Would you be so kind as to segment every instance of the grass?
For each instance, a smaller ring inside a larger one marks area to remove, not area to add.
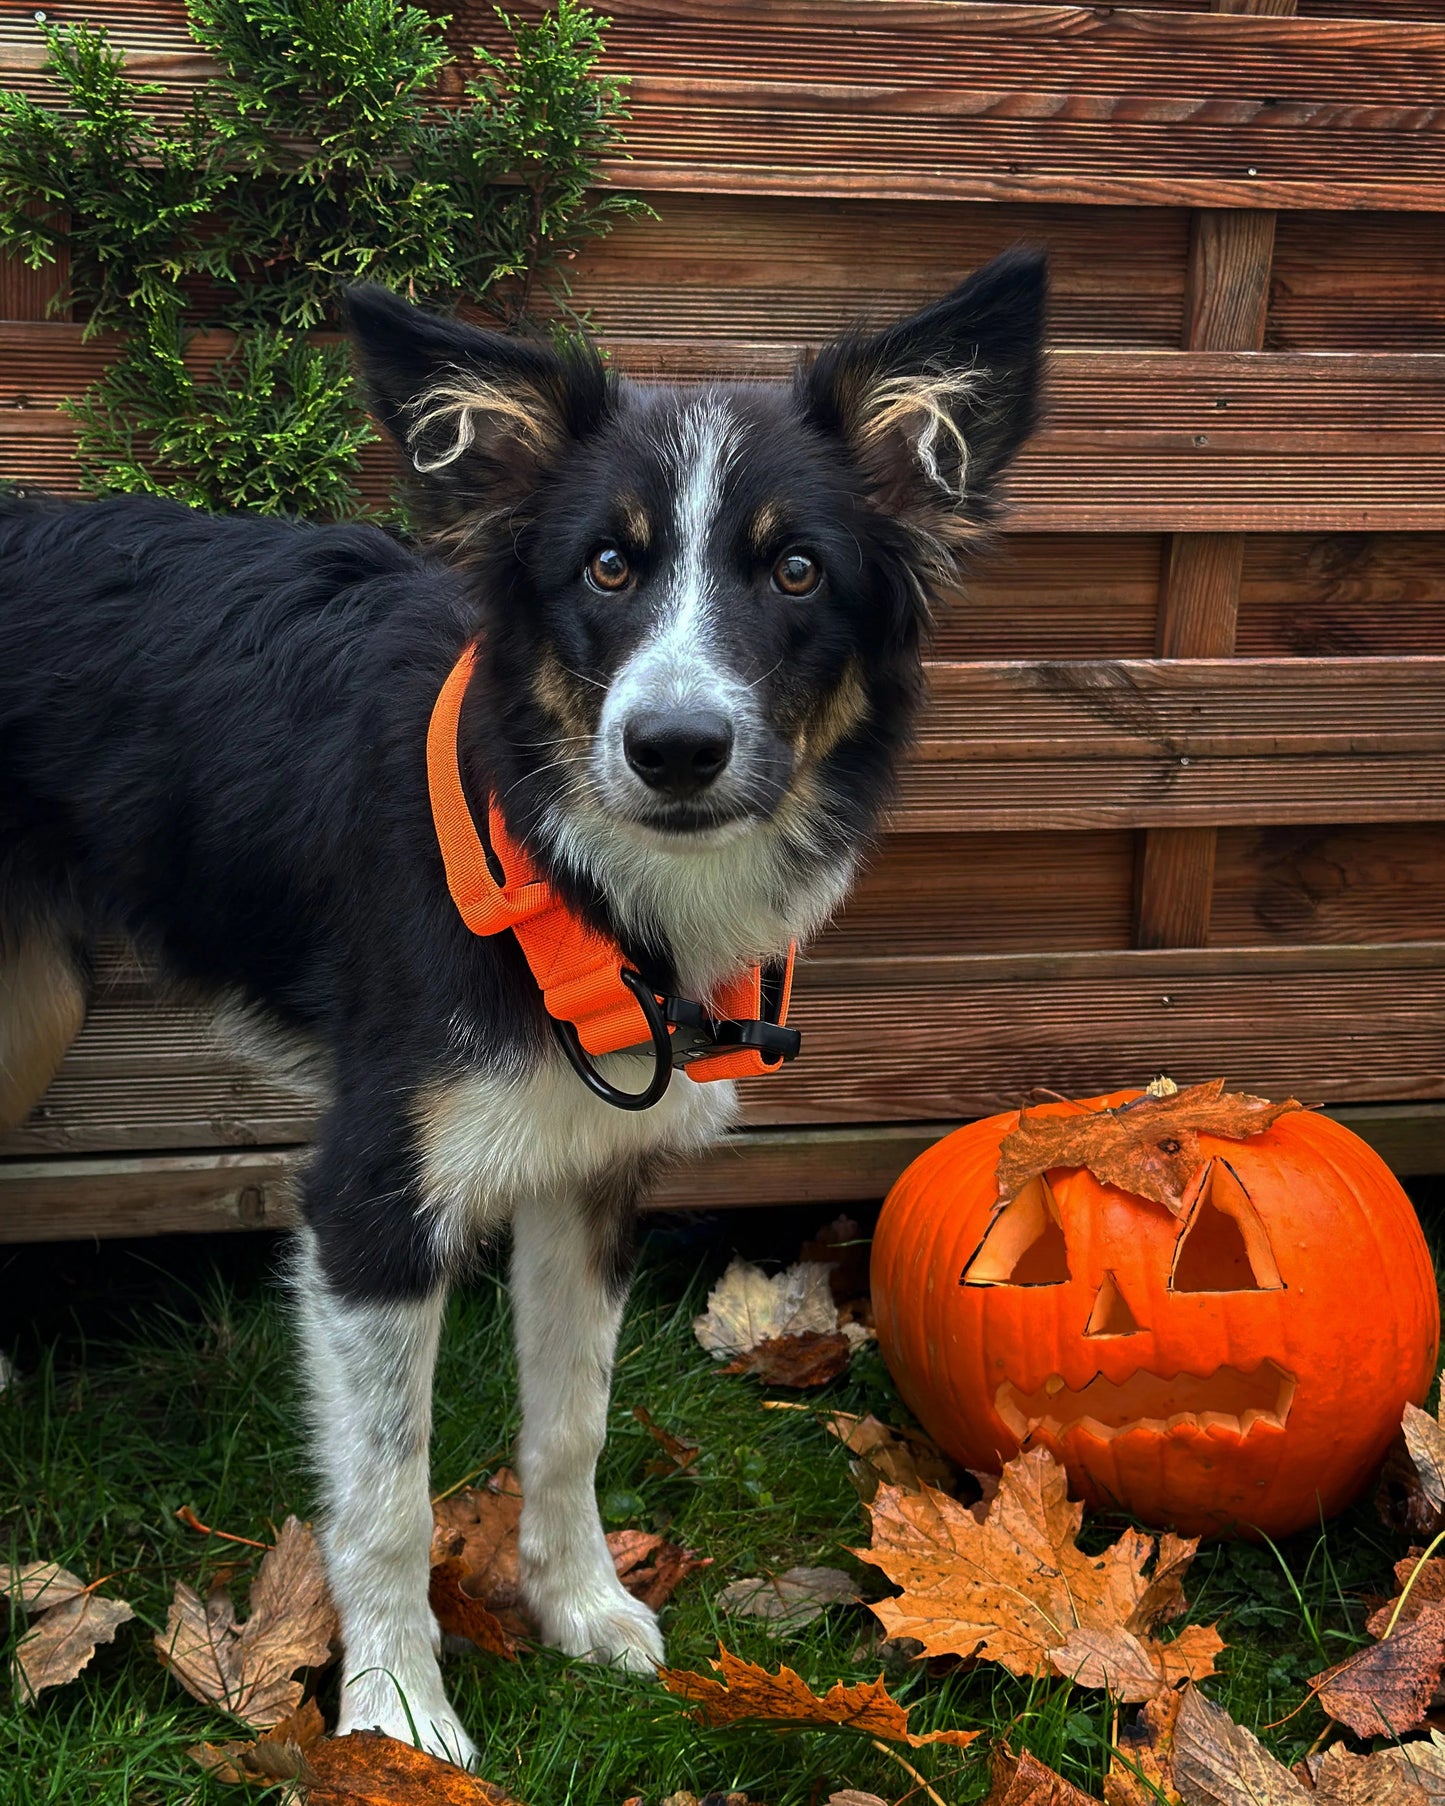
[[[174,1513],[187,1504],[207,1523],[252,1538],[310,1503],[285,1318],[268,1241],[242,1239],[13,1250],[0,1264],[0,1349],[13,1353],[23,1378],[0,1398],[0,1561],[52,1558],[132,1602],[138,1615],[78,1680],[21,1709],[0,1684],[0,1806],[166,1806],[240,1799],[240,1791],[203,1778],[184,1753],[190,1743],[234,1734],[224,1717],[188,1699],[159,1666],[151,1646],[176,1579],[198,1582],[241,1558],[233,1583],[242,1594],[255,1556],[182,1527]],[[720,1618],[715,1600],[729,1579],[821,1562],[854,1570],[869,1597],[887,1588],[846,1552],[867,1538],[844,1452],[811,1411],[763,1410],[753,1381],[720,1374],[692,1337],[691,1320],[731,1250],[787,1259],[825,1212],[665,1222],[652,1229],[623,1337],[599,1492],[606,1525],[656,1528],[714,1558],[663,1614],[674,1664],[704,1669],[721,1633],[736,1652],[774,1667],[784,1659],[814,1685],[874,1678],[881,1665],[870,1615],[848,1607],[783,1640],[752,1621]],[[485,1774],[534,1806],[619,1806],[628,1798],[737,1788],[772,1806],[816,1806],[842,1787],[924,1798],[897,1763],[851,1732],[705,1731],[654,1685],[541,1651],[513,1665],[480,1655],[449,1662],[453,1695],[485,1754]],[[1218,1544],[1202,1552],[1189,1587],[1193,1618],[1219,1621],[1229,1646],[1212,1692],[1240,1721],[1260,1729],[1283,1760],[1294,1760],[1324,1728],[1315,1705],[1294,1716],[1310,1675],[1361,1643],[1366,1596],[1389,1591],[1391,1563],[1404,1551],[1364,1504],[1327,1527],[1276,1548]],[[944,1674],[889,1660],[890,1687],[913,1708],[915,1730],[958,1725],[1003,1733],[1095,1792],[1106,1768],[1114,1715],[1106,1699],[1054,1682],[1022,1682],[989,1665]],[[452,1303],[438,1385],[433,1474],[438,1491],[505,1458],[517,1425],[501,1269],[487,1271]],[[877,1352],[866,1348],[819,1404],[906,1421]],[[925,1750],[909,1757],[950,1806],[981,1800],[988,1786],[982,1745],[974,1751]],[[689,1476],[648,1473],[657,1446],[632,1414],[635,1405],[703,1449]],[[1121,1525],[1095,1518],[1088,1533],[1103,1544]]]

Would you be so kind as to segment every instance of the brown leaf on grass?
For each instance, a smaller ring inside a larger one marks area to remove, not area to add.
[[[842,1332],[809,1332],[766,1340],[743,1352],[720,1370],[728,1374],[750,1373],[765,1385],[809,1388],[829,1383],[845,1371],[851,1360],[853,1345]]]
[[[1390,1527],[1420,1539],[1431,1539],[1445,1524],[1445,1422],[1412,1403],[1407,1403],[1402,1414],[1401,1434],[1388,1453],[1381,1471],[1376,1503],[1381,1516]]]
[[[1445,1801],[1445,1737],[1437,1730],[1428,1738],[1390,1746],[1378,1752],[1371,1760],[1392,1764],[1400,1768],[1421,1791],[1428,1806],[1441,1806]]]
[[[1362,1736],[1399,1736],[1423,1723],[1445,1667],[1445,1603],[1426,1604],[1410,1623],[1399,1625],[1389,1637],[1312,1678],[1311,1683],[1325,1712]]]
[[[770,1277],[757,1266],[735,1257],[709,1294],[707,1310],[693,1322],[699,1344],[719,1356],[738,1355],[766,1341],[808,1333],[829,1334],[837,1330],[837,1313],[829,1283],[830,1268],[819,1262],[801,1262]]]
[[[1173,1728],[1172,1785],[1189,1806],[1306,1806],[1312,1797],[1291,1771],[1273,1757],[1250,1731],[1235,1723],[1226,1711],[1210,1702],[1192,1686],[1183,1693]]]
[[[1372,1755],[1358,1755],[1337,1742],[1312,1766],[1315,1790],[1311,1806],[1431,1806],[1432,1794],[1403,1762],[1382,1760],[1415,1746],[1402,1746]]]
[[[127,1601],[103,1597],[78,1577],[54,1563],[33,1562],[0,1573],[0,1590],[36,1621],[17,1643],[12,1662],[12,1676],[19,1700],[32,1703],[42,1690],[74,1679],[91,1661],[99,1644],[112,1641],[121,1625],[135,1617],[133,1609]]]
[[[1445,1427],[1439,1419],[1412,1403],[1407,1403],[1402,1414],[1402,1430],[1407,1450],[1415,1466],[1425,1498],[1437,1513],[1445,1512]]]
[[[511,1468],[503,1468],[480,1487],[463,1490],[435,1503],[432,1547],[433,1605],[444,1630],[467,1637],[498,1654],[514,1653],[517,1641],[534,1638],[537,1629],[529,1617],[521,1585],[519,1531],[522,1503],[520,1484]],[[653,1532],[634,1529],[608,1533],[607,1542],[622,1586],[655,1610],[665,1602],[688,1575],[712,1561]],[[462,1623],[475,1606],[485,1613],[502,1637],[502,1647],[484,1618],[471,1619],[482,1634],[474,1636]]]
[[[307,1806],[519,1806],[514,1797],[500,1787],[395,1740],[373,1732],[356,1732],[320,1743],[310,1758],[313,1774]]]
[[[1132,1724],[1120,1728],[1103,1787],[1105,1806],[1171,1806],[1183,1806],[1171,1780],[1175,1722],[1185,1693],[1170,1691],[1144,1703]]]
[[[950,1493],[955,1491],[960,1476],[957,1468],[922,1431],[893,1429],[871,1414],[833,1413],[823,1420],[826,1428],[857,1458],[849,1464],[856,1488],[866,1503],[874,1497],[880,1482],[919,1492],[925,1484]]]
[[[1445,1602],[1445,1558],[1435,1557],[1424,1558],[1422,1551],[1416,1549],[1396,1563],[1394,1568],[1398,1589],[1395,1596],[1372,1612],[1365,1623],[1370,1636],[1381,1639],[1392,1629],[1412,1623],[1427,1605]]]
[[[983,1806],[1099,1806],[1097,1800],[1068,1782],[1026,1750],[1015,1757],[1005,1746],[994,1750],[990,1765],[991,1790]]]
[[[658,1424],[644,1405],[636,1405],[633,1410],[633,1417],[644,1426],[663,1451],[661,1458],[654,1458],[645,1464],[645,1472],[670,1476],[688,1472],[700,1453],[700,1444],[677,1435]]]
[[[983,1521],[942,1492],[882,1486],[870,1506],[873,1546],[853,1551],[903,1589],[901,1595],[870,1605],[889,1638],[915,1638],[929,1655],[982,1656],[1022,1676],[1055,1673],[1091,1686],[1106,1686],[1120,1699],[1136,1703],[1182,1680],[1209,1676],[1222,1642],[1211,1628],[1198,1627],[1167,1645],[1150,1634],[1158,1623],[1183,1609],[1182,1576],[1198,1544],[1172,1536],[1162,1542],[1152,1578],[1144,1571],[1156,1548],[1153,1538],[1131,1529],[1100,1555],[1086,1555],[1076,1546],[1083,1506],[1068,1500],[1064,1471],[1042,1447],[1008,1462]]]
[[[688,1575],[712,1564],[712,1559],[668,1541],[661,1534],[635,1529],[608,1532],[606,1540],[618,1577],[625,1588],[653,1610],[659,1609]]]
[[[847,1789],[830,1794],[824,1806],[888,1806],[888,1802],[873,1794],[850,1789]]]
[[[996,1175],[999,1200],[1011,1200],[1030,1182],[1052,1168],[1087,1168],[1099,1181],[1162,1204],[1177,1214],[1183,1209],[1186,1190],[1205,1163],[1198,1133],[1240,1141],[1269,1128],[1281,1114],[1303,1108],[1292,1098],[1278,1104],[1247,1094],[1226,1093],[1223,1078],[1165,1094],[1144,1096],[1114,1108],[1068,1114],[1021,1113],[1017,1127],[1002,1141]]]
[[[471,1595],[464,1586],[465,1566],[458,1558],[451,1557],[431,1567],[429,1583],[429,1603],[442,1633],[465,1639],[487,1652],[510,1660],[516,1660],[517,1640],[482,1600]]]
[[[712,1665],[722,1676],[721,1681],[692,1671],[663,1668],[659,1674],[667,1690],[697,1705],[701,1719],[711,1727],[761,1719],[785,1728],[812,1727],[845,1727],[915,1747],[938,1743],[963,1747],[982,1733],[957,1729],[916,1735],[907,1730],[908,1711],[889,1696],[881,1676],[874,1682],[849,1686],[838,1682],[823,1696],[816,1695],[796,1673],[784,1665],[775,1673],[735,1656],[720,1644],[718,1658]]]
[[[228,1592],[217,1587],[204,1599],[185,1583],[177,1583],[164,1632],[154,1638],[161,1659],[185,1690],[204,1703],[216,1705],[256,1729],[268,1729],[297,1711],[304,1685],[294,1677],[298,1670],[326,1664],[337,1632],[336,1616],[327,1591],[319,1549],[308,1526],[288,1516],[275,1545],[263,1559],[251,1588],[250,1617],[240,1624]]]
[[[782,1630],[798,1629],[818,1619],[829,1605],[858,1602],[859,1596],[852,1577],[835,1568],[798,1566],[779,1574],[738,1580],[728,1585],[718,1597],[719,1608],[730,1614],[764,1619]]]
[[[229,1783],[269,1786],[282,1781],[309,1785],[314,1778],[308,1757],[325,1736],[324,1720],[314,1699],[253,1740],[234,1740],[222,1745],[204,1743],[191,1747],[186,1753],[207,1773]]]

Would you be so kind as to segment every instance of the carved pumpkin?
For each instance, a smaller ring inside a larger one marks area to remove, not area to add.
[[[1084,1166],[1055,1166],[1015,1184],[996,1185],[1002,1145],[1021,1123],[1019,1112],[991,1118],[951,1133],[911,1165],[887,1197],[873,1246],[871,1291],[881,1348],[905,1401],[936,1440],[963,1466],[994,1471],[1023,1446],[1046,1444],[1065,1465],[1078,1496],[1189,1533],[1283,1535],[1344,1507],[1371,1477],[1399,1425],[1404,1403],[1423,1400],[1436,1368],[1440,1321],[1435,1277],[1414,1209],[1375,1151],[1336,1122],[1293,1105],[1270,1126],[1237,1140],[1208,1132],[1206,1107],[1196,1136],[1144,1138],[1141,1155],[1191,1168],[1186,1182],[1139,1177],[1164,1203],[1102,1181]],[[1138,1092],[1027,1111],[1024,1132],[1057,1132],[1044,1118],[1107,1111],[1127,1126]],[[1118,1160],[1094,1162],[1120,1176]]]

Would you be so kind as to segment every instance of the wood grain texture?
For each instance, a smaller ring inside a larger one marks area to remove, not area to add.
[[[1145,948],[1204,946],[1209,940],[1216,847],[1215,828],[1157,827],[1146,830],[1141,837],[1138,865],[1138,901],[1136,907],[1134,945]]]
[[[1304,944],[1445,939],[1445,821],[1415,824],[1363,824],[1298,827],[1222,828],[1218,836],[1210,941],[1219,946],[1270,942]]]

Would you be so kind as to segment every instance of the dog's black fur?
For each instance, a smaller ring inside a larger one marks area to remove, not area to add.
[[[1043,284],[1042,260],[1021,253],[891,332],[834,346],[787,387],[731,387],[720,402],[729,438],[704,548],[677,544],[693,392],[620,383],[591,352],[561,353],[422,314],[379,289],[354,291],[349,310],[378,415],[423,471],[418,492],[434,538],[413,550],[373,526],[209,517],[157,499],[0,503],[0,952],[38,931],[59,947],[107,930],[130,936],[182,985],[242,1002],[322,1062],[330,1101],[301,1201],[326,1287],[348,1306],[432,1296],[449,1258],[420,1203],[422,1098],[467,1070],[525,1080],[553,1057],[542,1004],[511,937],[473,938],[449,900],[429,809],[424,748],[434,698],[463,646],[480,633],[482,652],[461,722],[462,770],[476,810],[489,792],[563,895],[662,984],[707,952],[670,943],[666,911],[620,913],[606,861],[587,865],[536,828],[590,810],[638,861],[685,858],[688,838],[737,829],[739,871],[766,840],[773,892],[756,900],[788,930],[793,893],[836,899],[827,886],[874,834],[919,702],[921,644],[931,592],[993,510],[996,480],[1035,422]],[[596,746],[609,690],[655,629],[687,557],[706,563],[709,651],[755,712],[738,801],[598,803],[569,745]],[[822,571],[819,587],[802,601],[777,589],[778,560],[800,546]],[[634,1189],[623,1171],[594,1178],[600,1260],[613,1261],[624,1237],[596,1197]],[[631,575],[624,595],[602,594],[584,576],[599,545],[619,550]]]

